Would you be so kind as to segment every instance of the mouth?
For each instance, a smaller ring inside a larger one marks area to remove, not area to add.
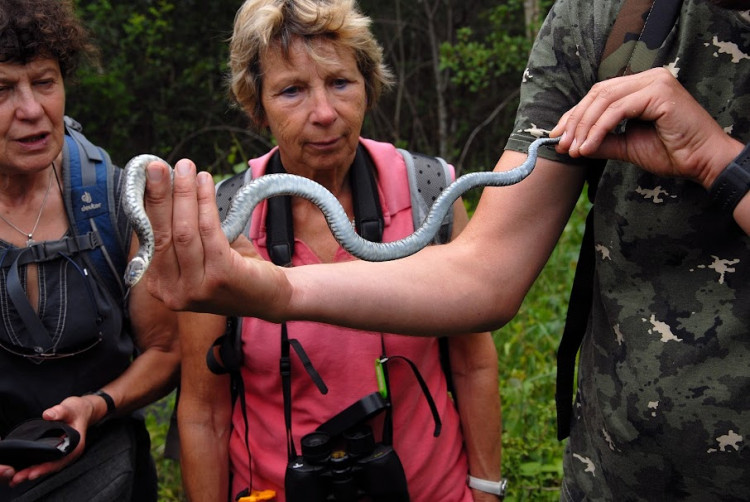
[[[337,144],[339,140],[339,138],[332,138],[334,139],[330,139],[318,141],[310,141],[309,144],[314,147],[317,148],[327,148],[333,146]]]
[[[29,145],[37,143],[46,139],[50,135],[47,133],[41,133],[41,134],[26,136],[19,139],[18,140],[20,143]]]

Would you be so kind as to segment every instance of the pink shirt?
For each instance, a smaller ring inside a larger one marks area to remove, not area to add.
[[[405,356],[415,363],[429,387],[443,423],[442,432],[438,438],[433,437],[434,425],[432,414],[413,374],[404,361],[394,361],[388,364],[394,413],[394,448],[404,468],[412,502],[469,502],[473,500],[467,484],[468,465],[457,412],[447,393],[445,377],[439,362],[437,339],[385,334],[386,354]],[[298,454],[300,438],[357,400],[377,390],[374,360],[381,354],[379,333],[366,334],[360,331],[312,322],[288,322],[288,337],[299,340],[329,389],[326,395],[321,394],[292,350],[292,412],[294,441]],[[286,436],[279,366],[281,330],[279,325],[252,318],[244,318],[243,331],[245,365],[242,370],[247,402],[253,489],[275,489],[278,501],[284,501],[284,479],[287,462]],[[405,164],[401,156],[391,144],[361,139],[376,165],[379,192],[384,218],[384,241],[396,240],[413,233],[410,195]],[[230,442],[234,494],[250,485],[243,419],[238,400],[233,415],[233,430]],[[264,201],[255,209],[251,222],[250,237],[263,256],[267,259],[265,227],[266,205]],[[317,256],[301,240],[295,240],[294,266],[319,263]],[[250,162],[254,178],[264,173],[272,152]],[[382,413],[371,421],[377,442],[381,440]],[[354,258],[340,247],[334,261],[347,261]]]

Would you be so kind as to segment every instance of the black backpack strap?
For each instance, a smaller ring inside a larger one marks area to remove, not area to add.
[[[557,369],[555,398],[557,417],[558,439],[563,440],[568,436],[572,417],[572,406],[574,391],[574,380],[576,357],[586,330],[592,299],[592,288],[594,281],[595,258],[593,232],[593,208],[587,216],[586,223],[573,283],[569,299],[566,321],[562,337],[557,352]]]
[[[294,236],[292,222],[291,196],[284,195],[272,197],[267,200],[266,236],[267,240],[266,247],[272,262],[280,266],[291,267],[294,250]],[[278,150],[269,160],[266,171],[267,174],[280,174],[286,172],[281,163]]]
[[[625,0],[608,38],[600,65],[599,76],[601,80],[645,70],[651,68],[657,60],[658,51],[671,31],[679,15],[682,0]],[[587,216],[578,262],[569,299],[565,326],[557,353],[556,402],[558,440],[568,437],[572,419],[576,357],[587,329],[591,309],[595,270],[595,254],[593,228],[593,207]],[[596,190],[603,170],[603,164],[590,168],[587,172],[587,181],[589,188],[589,200],[594,203]]]
[[[380,202],[374,173],[375,169],[372,160],[364,147],[360,143],[350,173],[355,220],[355,229],[362,238],[372,242],[381,242],[384,229],[384,219]]]
[[[683,0],[624,0],[610,33],[600,60],[598,75],[599,80],[645,71],[655,66],[659,51],[677,21]]]

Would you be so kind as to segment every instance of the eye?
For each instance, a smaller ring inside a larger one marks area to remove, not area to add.
[[[289,97],[293,97],[297,96],[300,92],[300,88],[297,86],[290,86],[285,88],[280,92],[280,96],[281,95]]]
[[[333,86],[339,89],[342,89],[349,85],[350,81],[348,79],[342,78],[338,78],[333,80]]]
[[[52,87],[55,83],[55,79],[43,79],[35,81],[33,85],[38,88],[44,89],[48,89]]]

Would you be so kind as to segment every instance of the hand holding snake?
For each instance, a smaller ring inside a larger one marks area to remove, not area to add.
[[[468,190],[482,186],[505,186],[518,183],[531,173],[535,164],[539,148],[544,145],[556,144],[560,138],[539,138],[530,145],[526,161],[512,170],[504,172],[475,172],[460,177],[445,189],[436,200],[423,224],[411,235],[398,241],[383,243],[375,243],[365,240],[355,233],[345,212],[335,197],[323,187],[310,179],[289,174],[273,174],[262,176],[243,186],[235,196],[226,218],[222,223],[222,229],[230,243],[236,239],[245,227],[255,208],[262,200],[279,195],[289,195],[302,197],[312,202],[321,209],[334,236],[344,249],[357,258],[369,261],[383,261],[399,259],[415,253],[430,243],[439,229],[441,222],[456,200]],[[144,207],[144,198],[146,183],[146,168],[151,162],[158,161],[169,165],[157,156],[144,154],[133,158],[126,164],[125,210],[138,237],[140,245],[138,251],[127,266],[124,279],[127,286],[134,286],[145,274],[154,255],[154,233]]]

